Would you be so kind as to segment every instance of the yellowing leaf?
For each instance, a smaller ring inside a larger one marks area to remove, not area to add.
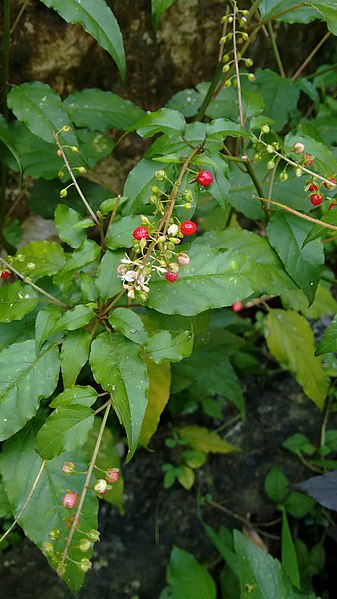
[[[281,365],[292,373],[303,388],[306,395],[321,409],[328,391],[328,380],[322,368],[320,359],[314,356],[314,339],[312,331],[307,321],[300,315],[292,311],[276,310],[271,310],[266,319],[266,339],[269,349],[273,355]]]
[[[141,430],[139,442],[142,446],[146,447],[157,429],[161,414],[163,411],[168,401],[170,394],[171,375],[170,368],[170,363],[166,362],[161,364],[156,364],[148,358],[144,358],[147,368],[149,381],[148,402]]]
[[[192,447],[206,453],[228,453],[236,451],[240,450],[222,438],[215,432],[210,431],[206,428],[195,425],[191,425],[180,428],[179,431],[180,436]]]

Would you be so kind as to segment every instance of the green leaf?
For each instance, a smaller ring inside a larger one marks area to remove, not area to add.
[[[7,97],[7,103],[19,121],[25,123],[32,133],[47,142],[55,144],[54,133],[62,129],[63,125],[70,125],[67,113],[63,110],[61,100],[57,93],[48,85],[37,81],[23,83],[19,86],[12,87]],[[71,131],[60,135],[63,142],[71,145],[77,145],[77,140],[74,133]]]
[[[73,93],[64,100],[63,105],[69,116],[77,127],[85,127],[95,131],[105,131],[112,128],[125,131],[130,129],[146,114],[143,110],[130,101],[108,91],[104,91],[100,89],[87,89]]]
[[[239,451],[239,449],[229,443],[224,439],[223,439],[215,432],[210,431],[206,428],[195,425],[187,425],[189,426],[182,427],[178,429],[180,436],[192,447],[206,453],[227,453]]]
[[[63,249],[59,243],[52,241],[32,241],[18,249],[11,264],[22,274],[28,276],[34,281],[44,276],[50,276],[55,274],[65,265],[65,255]]]
[[[67,451],[71,451],[85,444],[92,429],[94,422],[94,411],[88,407],[76,404],[73,405],[57,407],[40,429],[36,438],[36,450],[43,459],[50,460],[59,455]]]
[[[38,312],[36,319],[35,329],[36,345],[36,350],[38,354],[44,342],[51,335],[53,330],[61,315],[61,311],[59,307],[51,305],[47,306]]]
[[[303,246],[312,241],[324,236],[328,236],[330,237],[332,233],[337,236],[337,231],[334,232],[330,229],[319,224],[315,224],[308,233],[303,243]],[[325,214],[321,219],[322,222],[330,224],[337,227],[337,211],[334,209]]]
[[[142,137],[151,137],[158,133],[174,134],[179,133],[184,133],[186,128],[186,123],[184,117],[180,112],[167,108],[162,108],[154,112],[146,114],[137,124],[137,133]]]
[[[170,397],[170,389],[171,379],[170,364],[166,362],[158,365],[153,362],[149,359],[145,358],[145,362],[147,366],[147,372],[149,381],[148,402],[143,421],[139,440],[139,444],[146,448],[151,438],[158,428],[160,417]]]
[[[23,233],[20,221],[16,218],[8,217],[10,218],[6,218],[5,224],[3,228],[3,234],[4,238],[7,242],[9,244],[13,246],[18,246],[21,241],[22,237],[22,233]]]
[[[98,259],[100,254],[100,247],[94,241],[90,240],[85,240],[81,246],[70,254],[67,254],[67,259],[65,264],[63,268],[59,271],[54,279],[55,283],[62,288],[65,286],[64,280],[66,279],[66,275],[68,275],[74,271],[79,270]]]
[[[108,250],[103,257],[98,268],[97,276],[95,282],[96,285],[99,291],[99,296],[104,302],[110,298],[111,298],[122,290],[122,284],[117,272],[117,268],[123,258],[123,254],[119,252],[112,252]]]
[[[266,339],[268,347],[272,354],[282,366],[291,372],[302,386],[304,391],[309,398],[316,404],[318,408],[322,409],[328,389],[328,380],[321,365],[320,359],[314,356],[314,340],[313,333],[306,319],[296,313],[291,311],[275,310],[270,310],[265,321],[266,335]]]
[[[98,298],[99,296],[99,292],[97,287],[95,283],[95,279],[91,276],[85,273],[80,273],[81,287],[82,292],[84,296],[87,300],[91,302],[95,302]]]
[[[234,530],[234,545],[239,564],[239,572],[241,592],[240,599],[259,599],[263,598],[284,599],[316,599],[314,594],[305,592],[299,591],[292,586],[279,561],[258,547],[237,530]]]
[[[258,69],[256,72],[256,80],[255,84],[257,89],[263,97],[265,105],[264,108],[264,114],[275,121],[275,130],[280,131],[287,122],[290,115],[296,108],[300,91],[297,86],[296,83],[285,77],[282,77],[277,73],[268,69]]]
[[[304,435],[300,433],[295,433],[286,439],[282,444],[284,448],[293,453],[298,454],[298,452],[302,452],[311,455],[316,451],[315,447],[311,444],[308,438]]]
[[[294,0],[262,0],[259,6],[259,10],[263,19],[272,17],[278,13],[286,11],[277,18],[277,20],[290,23],[308,23],[318,18],[318,14],[316,10],[312,9],[308,6],[291,9],[294,5]]]
[[[93,387],[89,386],[83,386],[75,385],[64,391],[53,399],[50,403],[50,407],[55,408],[61,406],[68,406],[74,404],[90,407],[96,400],[98,395],[97,391]]]
[[[299,125],[296,131],[289,133],[284,139],[284,147],[287,152],[291,151],[294,143],[299,142],[304,144],[306,153],[315,157],[315,171],[327,177],[330,177],[332,173],[336,173],[337,169],[337,161],[336,157],[330,148],[325,144],[318,141],[312,137],[305,134],[305,131],[302,132],[302,125]]]
[[[282,565],[285,572],[294,586],[299,589],[301,585],[300,584],[300,577],[296,551],[290,530],[286,512],[286,511],[283,507],[282,512],[282,544],[281,548],[282,556]]]
[[[282,211],[278,211],[273,215],[268,224],[267,233],[270,244],[274,247],[281,259],[288,273],[305,294],[311,304],[314,299],[324,261],[323,245],[317,241],[312,242],[303,247],[303,243],[311,227],[310,223],[292,214]]]
[[[122,79],[125,79],[126,66],[122,35],[116,19],[114,15],[104,0],[67,0],[67,3],[62,0],[41,0],[46,6],[55,10],[69,23],[79,23],[85,31],[95,38],[99,45],[107,51],[113,58],[120,72]]]
[[[78,248],[86,238],[86,232],[80,229],[73,228],[78,224],[82,222],[82,216],[76,211],[63,204],[58,204],[55,211],[54,223],[60,238],[63,241],[73,248]]]
[[[90,357],[90,363],[95,380],[107,391],[111,393],[114,408],[120,421],[126,429],[129,447],[128,456],[128,462],[135,452],[138,443],[147,403],[147,397],[148,383],[146,367],[139,355],[139,347],[127,339],[122,335],[118,333],[111,334],[102,332],[92,343]]]
[[[36,311],[31,311],[27,316],[22,319],[18,321],[12,321],[6,324],[0,324],[0,352],[5,348],[14,343],[20,342],[29,339],[34,339],[35,335],[35,327]]]
[[[337,351],[337,314],[331,323],[324,333],[323,336],[316,349],[315,354],[317,356],[328,353]]]
[[[320,318],[334,314],[337,312],[337,302],[332,296],[329,290],[320,283],[318,286],[314,300],[310,307],[308,307],[308,299],[301,290],[287,291],[281,294],[282,304],[284,308],[301,312],[306,318],[316,320]]]
[[[132,341],[141,345],[145,343],[148,338],[148,334],[140,316],[132,310],[122,307],[118,307],[109,315],[109,322],[114,329],[122,333],[126,337]]]
[[[238,136],[246,137],[250,134],[244,129],[242,129],[238,123],[228,119],[220,118],[211,121],[207,126],[206,131],[206,136],[211,139],[217,139],[224,140],[227,136],[234,137],[240,137]]]
[[[220,530],[218,534],[209,526],[204,523],[203,524],[204,529],[207,535],[210,539],[217,550],[226,562],[230,569],[238,576],[238,568],[237,559],[232,549],[233,547],[232,535],[221,524]]]
[[[287,478],[279,467],[274,466],[267,475],[264,482],[264,488],[265,492],[271,500],[272,499],[275,503],[282,503],[286,497],[288,493],[289,489],[289,482]]]
[[[119,219],[113,221],[110,225],[107,231],[106,240],[106,244],[109,249],[114,250],[123,247],[127,248],[131,247],[132,243],[132,233],[135,228],[139,226],[139,216],[133,216],[125,216]]]
[[[193,599],[216,599],[216,587],[213,579],[204,567],[195,559],[193,555],[184,550],[177,547],[173,547],[170,558],[170,561],[167,570],[167,581],[170,586],[170,592],[169,596],[173,599],[191,599],[191,591],[193,588]]]
[[[90,322],[94,315],[94,311],[91,307],[80,304],[73,308],[66,311],[59,319],[51,331],[51,335],[59,331],[64,330],[73,331],[80,328],[84,326]]]
[[[195,475],[193,469],[185,465],[180,465],[177,469],[177,479],[184,489],[189,490],[191,489],[194,483],[195,479]]]
[[[22,168],[19,156],[12,141],[12,137],[9,129],[8,124],[4,118],[0,114],[0,140],[8,149],[12,155],[16,162],[19,171],[22,176]]]
[[[130,171],[126,180],[123,193],[128,199],[124,205],[122,211],[124,215],[133,215],[141,213],[144,208],[144,204],[147,204],[151,188],[154,185],[158,186],[160,189],[164,189],[166,182],[158,182],[155,177],[155,172],[160,169],[160,165],[156,162],[147,158],[145,158],[140,160],[134,168]],[[166,167],[166,171],[169,175],[169,167]]]
[[[151,6],[152,8],[152,16],[154,23],[155,28],[157,28],[159,24],[160,19],[163,13],[173,4],[175,0],[152,0]]]
[[[20,320],[35,308],[39,302],[39,296],[31,286],[19,282],[16,283],[4,285],[0,287],[0,323],[8,323],[14,320]]]
[[[34,339],[22,342],[16,343],[0,352],[0,405],[1,409],[0,432],[0,439],[3,440],[8,438],[23,427],[35,414],[38,408],[40,400],[50,396],[56,388],[59,374],[59,354],[57,345],[52,345],[44,349],[37,356]]]
[[[332,0],[311,0],[307,3],[311,6],[317,9],[322,16],[322,20],[326,21],[328,29],[336,36],[337,34],[337,12],[336,3]]]
[[[189,88],[178,92],[171,97],[167,103],[166,101],[165,107],[178,111],[186,118],[192,117],[196,115],[202,103],[203,98],[201,94],[194,89]]]
[[[189,255],[191,260],[190,265],[182,268],[179,273],[179,277],[174,283],[170,283],[163,279],[153,280],[147,304],[154,309],[167,314],[173,314],[177,313],[187,316],[191,316],[208,309],[229,306],[235,302],[248,297],[254,293],[261,292],[275,294],[276,289],[280,290],[280,281],[284,288],[293,288],[294,284],[279,266],[279,261],[275,257],[271,258],[269,252],[265,260],[263,256],[250,258],[245,252],[249,251],[241,243],[240,252],[233,249],[222,251],[208,245],[206,242],[202,245],[196,242],[192,245]],[[237,242],[241,241],[239,235]],[[268,260],[273,260],[272,264]]]
[[[85,461],[78,454],[72,453],[54,459],[46,463],[38,481],[32,500],[28,502],[19,520],[19,524],[23,529],[26,535],[30,539],[41,549],[44,542],[49,541],[48,535],[51,529],[56,528],[65,533],[67,527],[63,519],[69,517],[69,513],[62,507],[62,498],[69,489],[70,480],[62,471],[62,466],[65,460],[73,461],[79,471],[86,471],[89,463]],[[18,515],[22,508],[23,503],[29,495],[42,465],[42,458],[34,451],[35,441],[35,432],[38,427],[38,423],[34,422],[28,424],[25,429],[4,444],[1,463],[1,471],[3,478],[4,486],[14,514]],[[81,529],[85,532],[97,528],[98,501],[95,493],[89,488],[81,513]],[[85,574],[81,572],[76,563],[66,559],[66,570],[63,578],[73,593],[77,593],[83,583]],[[76,531],[69,550],[69,558],[76,562],[83,558],[83,554],[78,547],[79,541],[84,535]],[[82,490],[84,481],[83,475],[74,473],[71,478],[71,490],[80,494]],[[55,550],[62,553],[65,547],[66,533],[55,544]],[[50,556],[46,556],[51,566],[56,569],[57,565]],[[90,559],[92,552],[92,548],[84,555]]]
[[[145,354],[154,362],[157,364],[167,361],[174,362],[179,362],[184,358],[190,356],[193,350],[194,333],[190,331],[172,331],[162,330],[154,332],[150,335],[144,347]]]
[[[82,329],[69,332],[63,340],[61,350],[61,369],[64,387],[69,387],[74,385],[82,368],[88,361],[91,338],[90,333]]]

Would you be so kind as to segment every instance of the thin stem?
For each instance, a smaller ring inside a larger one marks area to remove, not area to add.
[[[269,17],[262,20],[261,23],[262,25],[274,20],[278,19],[281,16],[298,8],[305,7],[307,3],[303,2],[302,2],[295,4],[283,10],[276,13]]]
[[[76,530],[87,491],[89,487],[90,481],[95,464],[102,439],[107,420],[111,406],[111,399],[107,403],[106,410],[104,414],[90,463],[85,481],[76,512],[66,543],[59,566],[58,567],[58,571],[62,572],[63,567],[65,560],[67,557],[72,539]]]
[[[244,523],[248,528],[257,532],[261,535],[265,536],[265,537],[277,540],[280,538],[278,536],[267,533],[256,527],[254,523],[233,511],[209,499],[208,499],[207,503],[230,516]]]
[[[307,57],[297,70],[292,77],[292,80],[296,80],[301,74],[305,68],[309,63],[322,46],[328,39],[331,35],[331,31],[328,31]]]
[[[104,410],[108,405],[110,401],[110,399],[99,408],[94,412],[94,415],[96,415],[100,412]],[[109,393],[105,393],[104,395],[108,394]]]
[[[104,317],[110,310],[118,301],[125,293],[126,289],[122,289],[114,298],[108,305],[101,313],[101,317]]]
[[[261,186],[260,183],[257,178],[254,170],[249,161],[245,161],[245,165],[247,172],[251,179],[260,198],[261,197],[263,196],[263,191]],[[265,206],[262,202],[262,208],[263,210],[266,214],[267,216],[268,212],[269,206]]]
[[[31,489],[19,513],[15,518],[12,524],[8,530],[1,536],[0,540],[0,544],[7,536],[13,529],[18,522],[23,513],[27,506],[35,490],[37,485],[45,466],[47,460],[43,460],[39,471]]]
[[[278,165],[281,159],[279,158],[277,158],[275,162],[275,164],[271,174],[271,178],[269,183],[268,194],[268,200],[270,200],[272,195],[273,188],[276,174]],[[270,205],[268,205],[268,212],[270,209]]]
[[[62,146],[58,139],[57,134],[54,133],[54,138],[62,155],[63,160],[70,176],[77,191],[81,199],[89,213],[92,219],[99,228],[100,226],[100,222],[88,203],[74,175],[69,163]]]
[[[241,83],[239,66],[237,50],[236,30],[236,26],[237,4],[235,0],[234,5],[233,30],[233,53],[234,59],[237,84],[238,99],[239,115],[240,124],[243,129],[245,127],[243,112],[242,96],[241,87]]]
[[[281,77],[285,77],[285,73],[284,69],[280,55],[276,41],[275,36],[272,25],[269,21],[267,24],[267,28],[272,46],[274,54],[280,73]]]
[[[2,106],[3,114],[6,119],[8,118],[8,109],[6,99],[8,86],[9,72],[10,48],[10,30],[11,8],[11,0],[4,0],[4,21],[3,26],[2,59],[2,69],[1,94]]]
[[[166,236],[167,229],[169,225],[169,221],[172,215],[178,192],[184,175],[187,171],[194,156],[198,154],[202,150],[202,146],[193,149],[183,164],[179,175],[177,179],[174,183],[169,197],[169,204],[167,210],[164,214],[160,222],[154,239],[149,246],[143,260],[143,264],[145,265],[149,258],[157,242],[158,237],[162,234]]]
[[[262,197],[253,196],[254,199],[257,199],[263,202],[268,202],[273,205],[277,206],[301,218],[309,221],[319,225],[323,227],[337,231],[337,227],[324,222],[318,219],[316,219],[300,212],[285,205]]]
[[[14,267],[4,259],[0,256],[0,262],[9,270],[13,272],[27,284],[42,294],[47,297],[54,303],[64,308],[69,307],[61,301],[38,286],[34,283],[27,277],[22,274]]]
[[[326,431],[326,429],[328,422],[330,414],[330,410],[333,399],[333,396],[331,392],[326,403],[325,411],[321,427],[320,442],[320,448],[325,445]]]
[[[18,24],[30,1],[31,0],[25,0],[25,1],[20,10],[14,22],[10,31],[11,34],[13,34]]]

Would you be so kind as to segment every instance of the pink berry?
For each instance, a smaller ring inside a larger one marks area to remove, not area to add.
[[[175,282],[178,276],[178,273],[169,272],[168,270],[165,275],[166,280],[170,282]]]
[[[74,473],[76,466],[75,468],[75,463],[71,462],[65,462],[62,467],[62,472],[63,472],[68,475],[70,475]]]
[[[4,270],[1,273],[1,278],[5,278],[4,279],[9,277],[10,273],[8,271]]]
[[[244,306],[242,302],[241,301],[237,301],[232,304],[231,308],[233,311],[234,312],[239,312],[243,310],[244,308]]]
[[[317,194],[313,194],[310,196],[310,200],[312,204],[312,205],[317,206],[321,204],[324,198],[321,196]]]
[[[294,144],[293,149],[294,153],[299,154],[300,154],[304,151],[305,147],[303,143],[298,142]]]
[[[337,204],[333,203],[331,203],[328,208],[328,210],[332,210],[333,208],[337,207]]]
[[[190,260],[189,256],[185,253],[182,253],[178,255],[177,260],[180,265],[186,265],[190,264]]]
[[[149,235],[149,232],[147,228],[142,226],[140,226],[133,231],[133,237],[137,240],[147,239]]]
[[[210,172],[206,170],[202,170],[197,177],[197,180],[199,184],[205,187],[210,186],[212,183],[214,178],[211,172]]]
[[[76,505],[78,501],[79,497],[78,493],[76,492],[71,492],[69,491],[64,495],[62,501],[64,509],[65,508],[69,509],[73,509]]]
[[[308,188],[309,193],[310,192],[314,192],[318,190],[318,188],[316,184],[312,183]]]
[[[330,179],[329,177],[330,184],[331,182],[331,185],[326,182],[324,182],[324,187],[329,189],[333,187],[335,184],[336,186],[336,181],[332,176]]]
[[[181,225],[180,229],[184,236],[189,236],[193,235],[196,231],[197,226],[196,225],[193,221],[191,221],[187,220],[189,221],[184,221]]]
[[[119,469],[117,468],[108,468],[106,477],[106,481],[112,483],[114,483],[118,481],[119,477]]]
[[[314,157],[311,156],[307,154],[306,153],[304,159],[306,164],[309,166],[311,166],[312,165],[314,161]]]

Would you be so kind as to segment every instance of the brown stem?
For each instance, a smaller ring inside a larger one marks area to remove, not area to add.
[[[319,225],[323,227],[337,231],[337,226],[332,225],[324,222],[318,219],[316,219],[300,212],[287,206],[269,199],[263,198],[264,197],[253,196],[254,199],[257,199],[263,202],[268,202],[273,205],[277,206],[301,218],[309,221]]]
[[[307,57],[301,65],[297,70],[292,77],[292,80],[296,80],[301,74],[302,72],[322,46],[327,40],[331,35],[331,31],[328,31]]]
[[[235,68],[237,83],[238,101],[239,111],[240,124],[243,129],[245,127],[243,112],[241,85],[239,65],[237,51],[236,27],[237,4],[235,0],[234,5],[233,30],[233,54],[234,58]]]

